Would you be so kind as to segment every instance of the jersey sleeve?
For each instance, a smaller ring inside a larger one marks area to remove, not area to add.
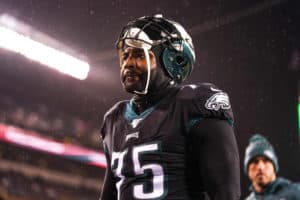
[[[200,120],[205,119],[211,119],[211,118],[224,120],[228,121],[233,126],[234,119],[232,110],[228,94],[220,89],[216,86],[212,84],[208,83],[203,83],[196,85],[187,85],[181,88],[178,97],[181,103],[182,111],[184,114],[188,128],[192,126]]]
[[[115,185],[115,179],[112,172],[111,167],[111,162],[110,157],[108,153],[106,145],[104,143],[104,150],[106,158],[107,164],[107,166],[105,174],[104,181],[101,192],[100,199],[98,200],[107,200],[105,199],[116,200],[117,198],[117,193]]]
[[[193,164],[195,172],[194,179],[201,180],[204,190],[210,197],[210,199],[221,200],[236,200],[240,199],[240,165],[238,149],[233,129],[225,120],[211,119],[206,119],[192,127],[190,131],[189,144],[191,157],[189,162]],[[195,186],[195,190],[199,192],[199,185]]]
[[[113,174],[111,167],[111,157],[113,149],[112,142],[113,144],[112,137],[113,139],[114,128],[114,124],[117,120],[124,107],[125,101],[123,101],[115,104],[112,108],[107,111],[103,118],[102,124],[100,130],[101,136],[102,138],[105,155],[106,156],[107,166],[105,174],[104,182],[101,193],[100,200],[104,200],[108,199],[113,200],[117,200],[117,191],[115,185],[116,181]]]
[[[112,108],[107,111],[103,118],[102,124],[100,129],[101,137],[102,137],[103,145],[107,147],[107,151],[108,155],[111,155],[112,149],[112,141],[114,129],[114,124],[118,119],[119,115],[120,117],[120,111],[121,113],[125,104],[126,106],[126,101],[123,101],[116,103]]]

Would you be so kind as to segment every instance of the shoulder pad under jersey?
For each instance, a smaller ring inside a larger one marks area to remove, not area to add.
[[[107,111],[103,118],[102,125],[100,130],[102,138],[103,140],[104,138],[106,133],[107,125],[108,127],[110,122],[111,123],[117,116],[120,111],[121,113],[121,111],[124,106],[129,101],[126,100],[118,102]]]
[[[195,84],[182,86],[180,91],[178,92],[177,97],[185,111],[192,118],[215,118],[228,120],[233,123],[233,114],[232,112],[228,94],[220,89],[214,85],[210,83],[202,83],[200,84]]]

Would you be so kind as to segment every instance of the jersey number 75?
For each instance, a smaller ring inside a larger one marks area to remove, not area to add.
[[[158,164],[152,163],[154,164],[149,164],[141,165],[140,161],[144,154],[151,153],[159,151],[159,146],[156,142],[151,144],[145,144],[133,147],[132,150],[132,160],[136,177],[140,177],[145,176],[146,172],[147,171],[151,170],[153,176],[151,180],[153,190],[146,192],[146,183],[137,183],[133,185],[133,196],[137,199],[149,199],[162,198],[165,194],[166,191],[164,185],[164,171],[162,166]],[[124,158],[128,153],[128,148],[122,152],[112,152],[111,167],[114,172],[120,179],[116,184],[117,189],[118,193],[118,200],[120,200],[120,192],[121,186],[126,178],[122,173],[122,171],[124,164]]]

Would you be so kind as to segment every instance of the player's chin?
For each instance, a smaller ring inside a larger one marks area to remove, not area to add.
[[[136,91],[141,91],[145,88],[143,88],[141,83],[139,82],[126,82],[126,81],[121,84],[123,84],[123,88],[126,92],[130,93],[134,93]]]
[[[134,83],[123,82],[123,88],[126,92],[131,93],[135,93],[133,92],[137,89],[137,85]]]

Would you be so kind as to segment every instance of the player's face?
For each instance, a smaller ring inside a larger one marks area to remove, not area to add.
[[[132,93],[135,91],[144,91],[147,80],[148,67],[144,50],[139,48],[128,47],[119,52],[120,64],[121,69],[120,70],[121,81],[123,86],[126,91]],[[148,51],[150,60],[150,68],[152,72],[156,67],[156,61],[154,53],[152,51]]]
[[[275,171],[274,166],[271,161],[267,158],[263,156],[259,156],[255,158],[254,158],[249,165],[248,171],[248,175],[255,189],[256,187],[257,186],[263,188],[268,184],[276,179],[276,175]]]

